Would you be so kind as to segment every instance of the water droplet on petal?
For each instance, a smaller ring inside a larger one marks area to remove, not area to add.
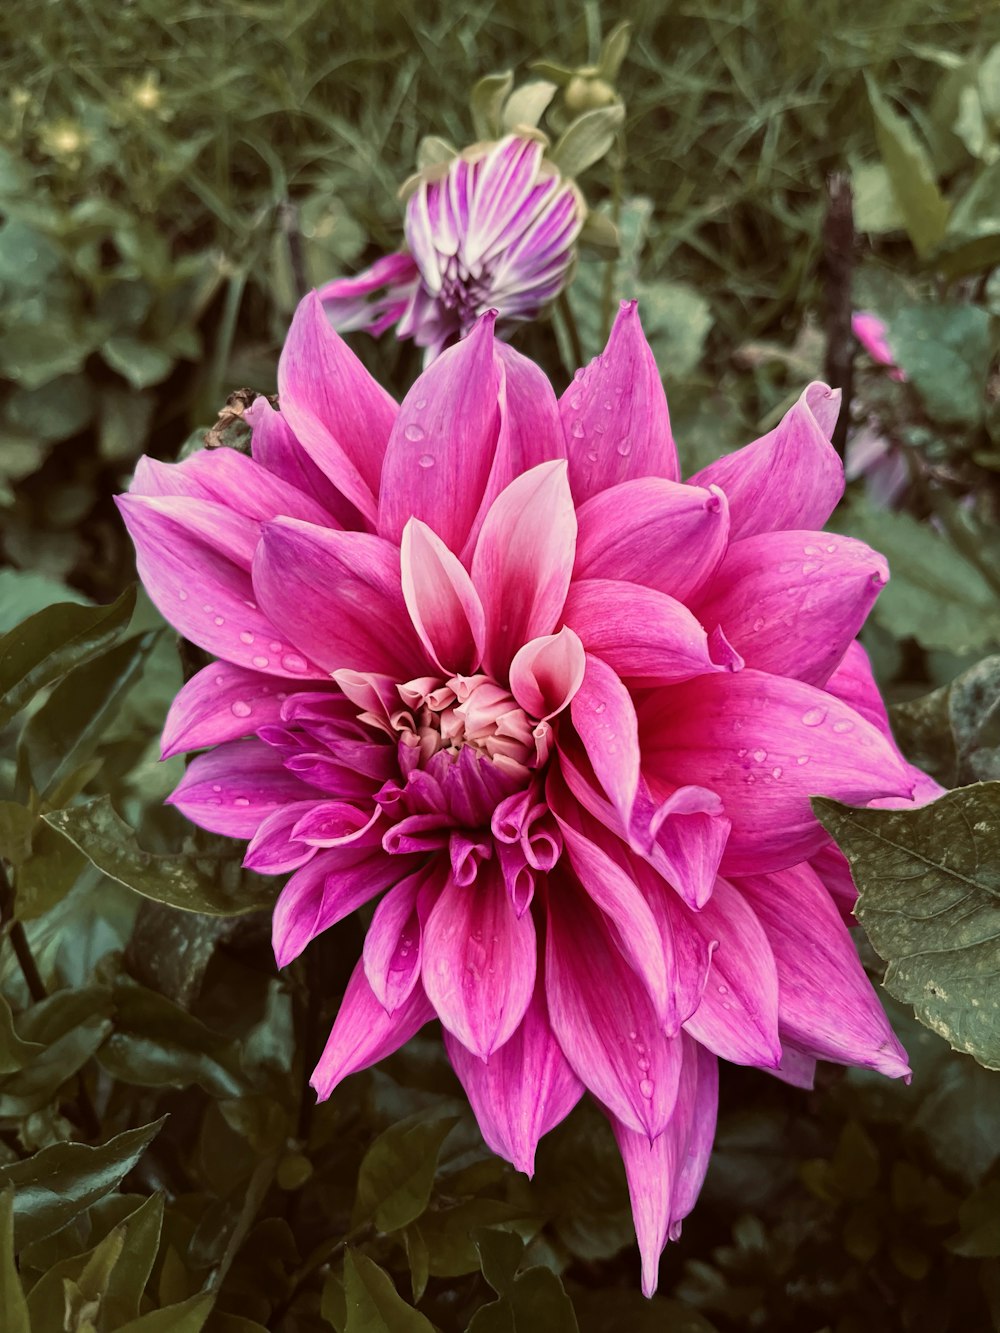
[[[213,606],[210,604],[202,604],[202,610],[207,614],[213,612]]]
[[[269,643],[269,648],[272,653],[281,653],[282,644],[277,641],[273,641]]]
[[[424,398],[417,400],[414,404],[415,410],[419,411],[424,409],[427,405],[427,400]]]
[[[784,770],[780,766],[774,768],[771,770],[773,778],[780,779]]]
[[[597,449],[591,449],[587,451],[586,457],[589,462],[594,463],[598,462],[599,455]]]
[[[217,784],[213,784],[212,790],[217,793],[222,791],[221,785]]]
[[[285,654],[281,659],[281,664],[284,670],[291,672],[304,672],[308,669],[308,665],[305,659],[297,654]]]
[[[248,631],[244,631],[239,634],[241,642],[248,645],[254,643],[254,634]]]
[[[583,438],[585,432],[583,424],[581,420],[578,419],[571,424],[571,434],[576,438]]]
[[[217,686],[221,686],[225,683],[225,679],[223,675],[220,674],[215,676],[215,683]]]
[[[630,455],[632,448],[632,441],[628,438],[624,438],[617,446],[617,453],[623,457],[627,457]]]
[[[640,1081],[639,1086],[640,1094],[647,1099],[651,1099],[653,1095],[654,1085],[650,1079],[647,1078]]]
[[[214,623],[218,626],[222,626],[225,622],[224,617],[220,616],[214,617]]]
[[[252,658],[252,665],[259,669],[263,669],[267,667],[269,663],[268,657],[261,655],[257,655]]]
[[[849,732],[854,729],[854,723],[846,719],[842,719],[835,722],[832,728],[835,733],[842,734]]]
[[[231,711],[234,716],[241,718],[245,718],[251,715],[252,711],[252,707],[248,702],[241,700],[236,700],[231,705]]]
[[[807,710],[802,716],[802,723],[807,726],[814,727],[821,725],[825,719],[827,714],[827,710],[823,708],[818,707]]]
[[[599,715],[603,714],[606,710],[606,704],[602,701],[597,703],[594,709],[595,714]]]
[[[575,394],[570,397],[569,402],[572,409],[577,410],[581,408],[583,400],[581,394]]]
[[[423,469],[428,469],[434,466],[435,460],[433,455],[425,453],[420,456],[418,460],[418,465]]]
[[[413,442],[418,442],[424,438],[425,434],[423,427],[413,421],[405,427],[403,433],[406,439]]]
[[[835,553],[836,549],[837,549],[836,544],[830,544],[825,547],[827,553]]]
[[[718,992],[721,996],[727,994],[729,989],[727,985],[723,984],[718,984]]]
[[[629,1040],[634,1041],[636,1040],[638,1035],[636,1031],[633,1030],[628,1033]]]
[[[607,411],[611,411],[613,406],[611,399],[605,399],[603,402],[603,408]]]
[[[188,600],[188,593],[183,590],[179,590],[178,597],[181,602]]]
[[[754,632],[758,632],[764,628],[765,622],[764,618],[759,617],[754,620],[752,628]]]
[[[767,757],[767,751],[763,749],[755,749],[752,756],[756,763],[763,763]]]
[[[243,797],[237,797],[234,801],[234,805],[240,807],[247,807],[251,804],[249,798]]]
[[[814,545],[808,545],[804,547],[804,554],[808,556],[813,556],[818,554],[818,548]]]
[[[811,561],[803,564],[802,569],[803,576],[808,576],[815,572],[821,568],[821,562],[815,561]]]
[[[639,1070],[645,1072],[649,1070],[650,1066],[650,1061],[645,1057],[641,1057],[637,1062],[637,1066]]]

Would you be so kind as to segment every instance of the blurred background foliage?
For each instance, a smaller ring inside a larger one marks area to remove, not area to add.
[[[586,1105],[544,1141],[530,1184],[486,1151],[435,1036],[426,1035],[316,1108],[306,1082],[361,942],[360,922],[341,923],[279,978],[270,953],[267,909],[278,886],[240,870],[238,848],[192,829],[163,804],[183,761],[157,762],[161,719],[190,662],[141,594],[134,598],[130,549],[111,503],[143,451],[168,459],[203,433],[236,387],[273,391],[277,351],[299,292],[400,244],[398,189],[425,133],[468,141],[467,91],[480,74],[537,61],[585,66],[618,19],[635,23],[619,87],[628,111],[622,147],[583,181],[590,200],[620,225],[621,257],[581,263],[568,304],[585,354],[598,350],[613,297],[639,294],[689,471],[774,424],[808,378],[852,370],[842,313],[861,306],[884,317],[903,382],[857,355],[848,411],[856,477],[836,523],[887,551],[895,573],[866,635],[909,753],[949,785],[1000,779],[1000,545],[996,527],[1000,465],[1000,13],[993,0],[697,0],[615,3],[376,0],[355,7],[307,0],[9,2],[0,14],[0,843],[4,932],[0,955],[0,1325],[6,1333],[289,1333],[413,1331],[767,1333],[972,1332],[1000,1327],[1000,1089],[993,1074],[888,1002],[915,1069],[910,1088],[827,1066],[810,1094],[749,1071],[725,1069],[718,1145],[702,1201],[662,1265],[661,1296],[642,1300],[623,1175],[605,1122]],[[562,388],[573,368],[567,317],[518,336]],[[357,336],[355,347],[380,379],[402,393],[418,369],[413,349]],[[853,185],[855,238],[831,225],[831,177]],[[982,986],[996,985],[1000,908],[987,901]],[[996,837],[984,862],[1000,884]]]

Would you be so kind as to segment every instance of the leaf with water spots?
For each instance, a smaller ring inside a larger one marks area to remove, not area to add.
[[[825,798],[815,797],[812,804],[819,819],[847,856],[860,894],[856,913],[876,949],[889,964],[883,981],[892,995],[913,1005],[918,1019],[988,1068],[1000,1069],[1000,781],[957,788],[926,807],[897,810],[855,809]]]

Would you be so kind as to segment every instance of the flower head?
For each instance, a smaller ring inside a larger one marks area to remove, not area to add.
[[[888,574],[884,560],[860,541],[818,532],[843,491],[842,465],[829,443],[839,397],[814,383],[771,433],[681,483],[662,384],[633,304],[623,305],[605,351],[557,399],[540,369],[494,337],[491,313],[425,371],[399,406],[363,370],[310,296],[297,311],[279,367],[279,412],[261,397],[250,408],[253,458],[221,448],[170,466],[144,459],[121,505],[148,592],[174,627],[218,659],[184,686],[166,720],[164,754],[199,749],[171,801],[201,827],[248,840],[247,866],[290,875],[274,909],[274,952],[284,966],[325,928],[377,897],[365,944],[313,1080],[320,1097],[439,1017],[449,1055],[490,1147],[530,1174],[537,1142],[589,1090],[610,1118],[628,1173],[647,1293],[655,1288],[659,1254],[696,1201],[714,1135],[718,1057],[809,1086],[817,1057],[905,1076],[908,1068],[843,924],[854,894],[844,861],[810,811],[812,792],[856,802],[929,800],[935,788],[898,753],[857,632]]]
[[[867,353],[876,364],[887,368],[890,378],[900,381],[906,380],[905,374],[898,366],[888,342],[888,329],[885,321],[871,311],[856,311],[852,317],[852,331]]]
[[[407,251],[384,257],[362,275],[329,283],[319,293],[333,326],[342,331],[365,328],[377,334],[396,323],[399,338],[411,338],[425,350],[428,361],[467,332],[486,310],[497,310],[500,330],[516,322],[532,319],[551,303],[568,281],[575,259],[575,244],[587,213],[579,190],[547,157],[539,134],[509,134],[495,143],[477,143],[442,165],[421,174],[407,202],[405,224]]]

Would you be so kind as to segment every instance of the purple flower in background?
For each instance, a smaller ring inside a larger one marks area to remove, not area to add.
[[[332,325],[341,332],[363,328],[377,335],[395,323],[398,338],[411,338],[425,350],[425,364],[469,331],[477,318],[490,309],[497,311],[499,334],[515,323],[536,318],[567,284],[575,259],[575,244],[587,212],[580,190],[545,157],[544,144],[537,138],[510,134],[496,143],[475,145],[452,159],[445,167],[423,173],[407,203],[405,222],[407,251],[385,257],[357,277],[332,281],[318,292]]]
[[[607,1115],[625,1161],[647,1294],[656,1289],[659,1255],[696,1202],[714,1138],[719,1057],[809,1088],[820,1057],[905,1077],[907,1062],[860,963],[845,922],[855,895],[844,859],[811,812],[813,792],[855,803],[929,801],[940,790],[898,753],[865,653],[854,639],[889,573],[882,557],[859,541],[819,531],[843,493],[843,468],[829,441],[840,396],[813,383],[772,432],[682,483],[659,373],[631,302],[622,307],[606,348],[557,399],[543,372],[494,336],[492,314],[435,360],[397,406],[334,333],[315,294],[299,306],[279,365],[279,412],[261,397],[250,408],[253,458],[221,448],[171,466],[144,459],[121,506],[149,595],[177,630],[218,659],[183,686],[165,723],[164,754],[200,749],[171,799],[198,826],[249,841],[245,865],[288,877],[273,912],[273,948],[283,967],[329,926],[377,898],[363,949],[312,1082],[321,1096],[398,1048],[435,1017],[488,1145],[530,1174],[538,1141],[589,1091]],[[486,217],[472,203],[497,164],[448,176],[449,208],[462,181],[468,218]],[[492,230],[476,222],[477,254],[492,256]]]
[[[875,363],[889,368],[890,377],[898,381],[905,381],[906,375],[898,366],[888,343],[888,329],[885,321],[872,312],[858,311],[852,317],[852,331],[867,353]]]

